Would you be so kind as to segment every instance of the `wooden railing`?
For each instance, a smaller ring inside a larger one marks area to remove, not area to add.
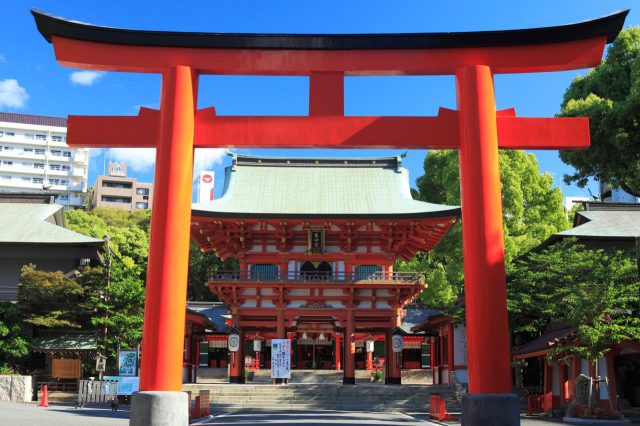
[[[237,271],[218,271],[210,277],[210,281],[239,281],[262,282],[316,282],[320,281],[335,282],[362,283],[390,282],[407,283],[416,283],[424,280],[424,274],[416,272],[386,272],[382,271],[367,275],[363,275],[358,273],[332,272],[321,272],[317,271],[309,272],[304,272],[296,271],[285,274],[276,271],[253,273],[244,273]]]

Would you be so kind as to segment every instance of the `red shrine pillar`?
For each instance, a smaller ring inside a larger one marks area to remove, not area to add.
[[[373,362],[373,352],[368,352],[367,350],[366,355],[366,365],[365,369],[368,371],[370,371],[374,369]]]
[[[400,314],[401,308],[397,308],[396,313],[392,320],[393,326],[386,332],[386,357],[385,361],[386,365],[386,373],[385,384],[392,385],[397,384],[401,384],[401,371],[400,358],[401,354],[394,352],[393,347],[392,331],[396,328],[400,326]]]
[[[468,356],[469,388],[471,394],[511,394],[511,372],[509,356],[509,334],[507,316],[500,173],[499,168],[496,111],[492,71],[487,65],[461,67],[456,73],[457,99],[460,118],[460,164],[466,317]]]
[[[192,193],[194,136],[194,113],[196,101],[195,75],[188,66],[170,66],[163,72],[162,79],[160,136],[157,147],[156,159],[154,208],[151,223],[151,235],[147,277],[142,346],[143,357],[141,366],[140,389],[144,391],[180,391],[182,387],[182,365],[186,309],[187,279],[190,233],[190,215],[184,213],[190,209]]]
[[[354,314],[353,310],[349,308],[345,325],[344,338],[344,363],[343,384],[355,384],[355,344],[354,335],[355,331]]]
[[[341,337],[339,332],[335,332],[335,343],[334,362],[335,370],[340,370],[341,368]]]
[[[287,338],[285,326],[284,313],[284,309],[282,308],[278,308],[277,310],[276,331],[276,335],[278,339],[285,339]]]

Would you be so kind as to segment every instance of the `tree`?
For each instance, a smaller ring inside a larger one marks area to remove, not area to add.
[[[91,319],[91,324],[102,332],[99,341],[99,350],[110,359],[115,359],[118,347],[127,348],[135,348],[141,341],[145,299],[144,282],[135,271],[127,270],[123,264],[116,261],[111,265],[111,277],[109,287],[105,286],[99,301],[95,303],[100,312]]]
[[[584,151],[568,151],[560,152],[561,160],[577,169],[573,175],[565,175],[564,179],[567,184],[574,182],[581,187],[586,186],[590,177],[609,184],[636,196],[640,196],[640,127],[637,119],[640,115],[640,26],[622,31],[607,51],[606,59],[597,67],[588,72],[585,77],[577,77],[566,91],[561,107],[560,116],[588,116],[590,120],[591,147]]]
[[[23,266],[18,284],[18,307],[24,322],[36,326],[48,328],[81,328],[81,313],[85,313],[84,306],[80,306],[84,292],[82,285],[75,280],[66,277],[62,271],[51,272],[38,270],[34,264]]]
[[[217,271],[228,270],[236,270],[238,266],[237,260],[231,258],[223,262],[213,251],[207,252],[203,252],[193,241],[190,246],[190,253],[188,279],[188,300],[211,300],[218,301],[217,297],[208,289],[207,284],[211,277],[211,275]]]
[[[20,363],[20,360],[29,354],[29,342],[27,337],[22,334],[22,323],[19,310],[15,304],[10,302],[0,302],[0,370],[6,370],[10,369],[15,371]]]
[[[561,191],[552,186],[553,178],[547,173],[540,173],[535,155],[520,151],[509,150],[501,151],[499,157],[502,188],[502,202],[504,227],[505,259],[507,263],[516,257],[536,246],[553,234],[569,227],[562,203],[563,199]],[[402,262],[398,265],[399,269],[425,271],[429,286],[420,297],[425,303],[435,307],[449,307],[461,297],[464,278],[462,248],[462,227],[459,221],[436,247],[427,254],[420,254],[410,262]],[[418,191],[414,193],[414,197],[427,202],[454,205],[460,205],[460,185],[458,151],[429,151],[424,163],[425,175],[417,179]]]
[[[514,262],[510,269],[507,290],[510,323],[513,331],[543,331],[549,323],[561,323],[576,327],[579,345],[558,343],[548,357],[563,357],[574,353],[587,359],[595,365],[596,376],[598,376],[598,358],[603,357],[610,349],[611,345],[640,338],[639,296],[640,286],[636,261],[629,254],[618,251],[610,255],[601,250],[588,250],[575,239],[566,239],[539,252],[534,251]]]

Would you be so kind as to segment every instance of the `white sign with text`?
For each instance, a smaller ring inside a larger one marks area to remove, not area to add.
[[[288,339],[271,339],[271,377],[275,379],[290,379],[291,373],[291,341]]]

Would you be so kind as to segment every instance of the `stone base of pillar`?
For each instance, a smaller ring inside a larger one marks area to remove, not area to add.
[[[400,385],[401,383],[401,377],[388,377],[386,378],[385,379],[385,384],[390,385]]]
[[[184,392],[172,391],[144,391],[134,393],[131,400],[130,417],[130,426],[187,426],[189,422],[189,405],[188,394]]]
[[[462,398],[462,426],[482,426],[486,425],[501,426],[516,426],[520,425],[520,416],[519,405],[515,394],[465,394]]]
[[[355,385],[355,377],[345,377],[347,376],[343,377],[343,384],[348,385]]]
[[[244,383],[244,378],[241,376],[230,376],[229,378],[229,382],[235,384],[239,384]]]

